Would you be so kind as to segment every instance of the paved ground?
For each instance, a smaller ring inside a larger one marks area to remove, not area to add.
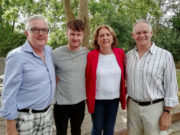
[[[116,131],[118,131],[122,128],[126,128],[126,111],[121,111],[121,109],[119,109],[119,110],[116,123],[115,130]],[[91,129],[92,127],[91,118],[88,112],[87,113],[87,108],[86,111],[85,118],[82,125],[82,135],[90,135]],[[0,135],[5,135],[5,123],[4,118],[3,120],[0,116]],[[70,125],[68,128],[68,135],[70,135]],[[123,116],[125,117],[120,117]]]

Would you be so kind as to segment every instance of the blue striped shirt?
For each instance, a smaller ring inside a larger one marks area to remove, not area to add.
[[[52,61],[51,52],[52,51],[50,47],[45,45],[44,50],[45,62],[43,62],[41,58],[34,52],[32,48],[29,44],[27,40],[24,45],[17,48],[11,51],[8,55],[6,59],[5,76],[3,83],[2,98],[2,107],[0,111],[1,116],[9,120],[15,119],[17,116],[17,110],[27,108],[31,109],[40,110],[44,109],[51,104],[52,101],[54,96],[55,88],[55,73]]]

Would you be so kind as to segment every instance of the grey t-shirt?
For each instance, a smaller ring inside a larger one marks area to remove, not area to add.
[[[55,66],[56,76],[60,79],[56,86],[55,101],[57,104],[62,105],[66,105],[75,104],[80,102],[86,99],[85,86],[85,69],[87,60],[87,56],[88,50],[82,47],[80,47],[80,49],[76,51],[72,51],[68,49],[67,44],[66,46],[62,46],[53,50],[53,53],[52,53],[54,65]]]

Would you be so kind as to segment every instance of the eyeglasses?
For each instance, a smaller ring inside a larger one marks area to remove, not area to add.
[[[30,29],[32,33],[37,34],[41,33],[40,32],[40,31],[44,34],[48,34],[49,33],[49,29],[48,28],[44,28],[40,29],[36,27],[34,27]]]

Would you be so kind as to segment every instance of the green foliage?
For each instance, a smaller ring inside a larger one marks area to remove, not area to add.
[[[110,26],[114,29],[117,36],[119,42],[118,47],[120,47],[126,50],[126,51],[130,49],[133,41],[131,37],[131,28],[132,24],[129,18],[122,12],[121,13],[117,10],[120,8],[120,2],[116,0],[101,0],[98,2],[90,1],[89,4],[89,11],[91,15],[91,38],[92,40],[94,31],[99,25],[105,24]]]
[[[55,30],[57,31],[51,32],[49,41],[48,42],[49,46],[50,44],[53,49],[54,49],[60,46],[68,44],[67,43],[67,39],[65,35],[65,33],[63,33],[59,30]]]
[[[170,21],[172,23],[173,27],[174,30],[178,32],[179,32],[180,35],[180,10],[176,15],[171,18]]]
[[[89,4],[89,8],[91,23],[91,33],[93,33],[95,28],[99,25],[104,24],[110,25],[115,31],[119,42],[119,47],[123,48],[126,52],[134,47],[134,41],[132,38],[132,26],[135,21],[140,18],[147,18],[148,20],[149,15],[156,17],[159,17],[162,13],[160,9],[157,4],[152,0],[141,0],[143,1],[135,0],[124,0],[120,1],[116,0],[99,0],[99,2],[95,2],[94,0],[90,0]],[[91,38],[92,40],[92,34],[91,36],[90,40]]]
[[[2,36],[0,38],[0,56],[6,57],[4,56],[6,56],[8,52],[17,47],[21,45],[25,42],[26,38],[24,34],[15,32],[16,33],[10,33],[7,35],[3,36],[3,39]],[[0,35],[2,35],[4,34],[2,33],[0,33]]]
[[[91,32],[90,39],[91,41],[93,38],[94,32],[95,30],[99,25],[106,24],[106,20],[107,20],[109,16],[105,16],[110,12],[111,9],[111,13],[113,12],[112,5],[107,3],[108,2],[99,3],[101,2],[90,1],[88,6],[89,6],[90,19],[91,25],[90,34]]]
[[[16,7],[12,8],[10,10],[6,10],[4,13],[4,15],[2,15],[2,18],[8,20],[9,21],[16,20],[17,22],[18,14],[19,9]]]
[[[162,29],[158,29],[158,33],[155,29],[154,34],[155,32],[154,39],[155,43],[159,46],[165,49],[170,51],[171,52],[173,56],[175,61],[176,61],[180,60],[180,38],[179,33],[173,30],[174,29],[166,28],[160,28]]]
[[[152,0],[98,0],[89,0],[88,5],[90,25],[90,41],[92,41],[94,31],[99,25],[104,24],[110,25],[115,31],[119,42],[119,46],[117,47],[123,48],[126,52],[134,47],[134,41],[131,36],[132,26],[134,22],[138,19],[143,18],[150,20],[153,25],[154,29],[154,34],[153,39],[157,45],[170,51],[173,55],[176,60],[180,60],[180,21],[179,4],[173,0],[166,0],[168,1],[160,0],[156,1]],[[8,51],[18,46],[23,44],[25,37],[23,34],[19,34],[19,32],[24,30],[24,26],[23,21],[29,16],[35,14],[41,14],[47,17],[50,24],[51,31],[49,35],[49,39],[48,44],[54,48],[67,44],[66,33],[66,20],[64,12],[62,0],[35,0],[2,0],[2,3],[0,0],[0,55],[5,56]],[[71,0],[71,7],[73,12],[76,18],[78,15],[78,8],[79,0]],[[170,18],[166,18],[165,17],[163,21],[164,14],[168,11],[174,12],[174,16]],[[165,4],[166,6],[168,2],[169,5],[167,10],[163,10]]]
[[[119,12],[124,14],[124,15],[128,17],[131,22],[135,22],[138,19],[142,19],[142,18],[146,19],[150,19],[151,16],[151,18],[155,17],[157,18],[161,16],[162,15],[162,11],[160,9],[159,5],[153,0],[140,0],[142,1],[138,0],[122,0],[120,3],[120,5],[118,9]]]
[[[108,21],[107,24],[111,26],[114,29],[119,42],[118,47],[123,48],[126,52],[134,47],[134,39],[133,41],[131,34],[132,36],[132,32],[131,28],[132,30],[131,26],[132,26],[131,22],[129,22],[128,18],[121,15],[115,15],[117,14],[113,15],[112,15],[109,20],[106,21]]]

